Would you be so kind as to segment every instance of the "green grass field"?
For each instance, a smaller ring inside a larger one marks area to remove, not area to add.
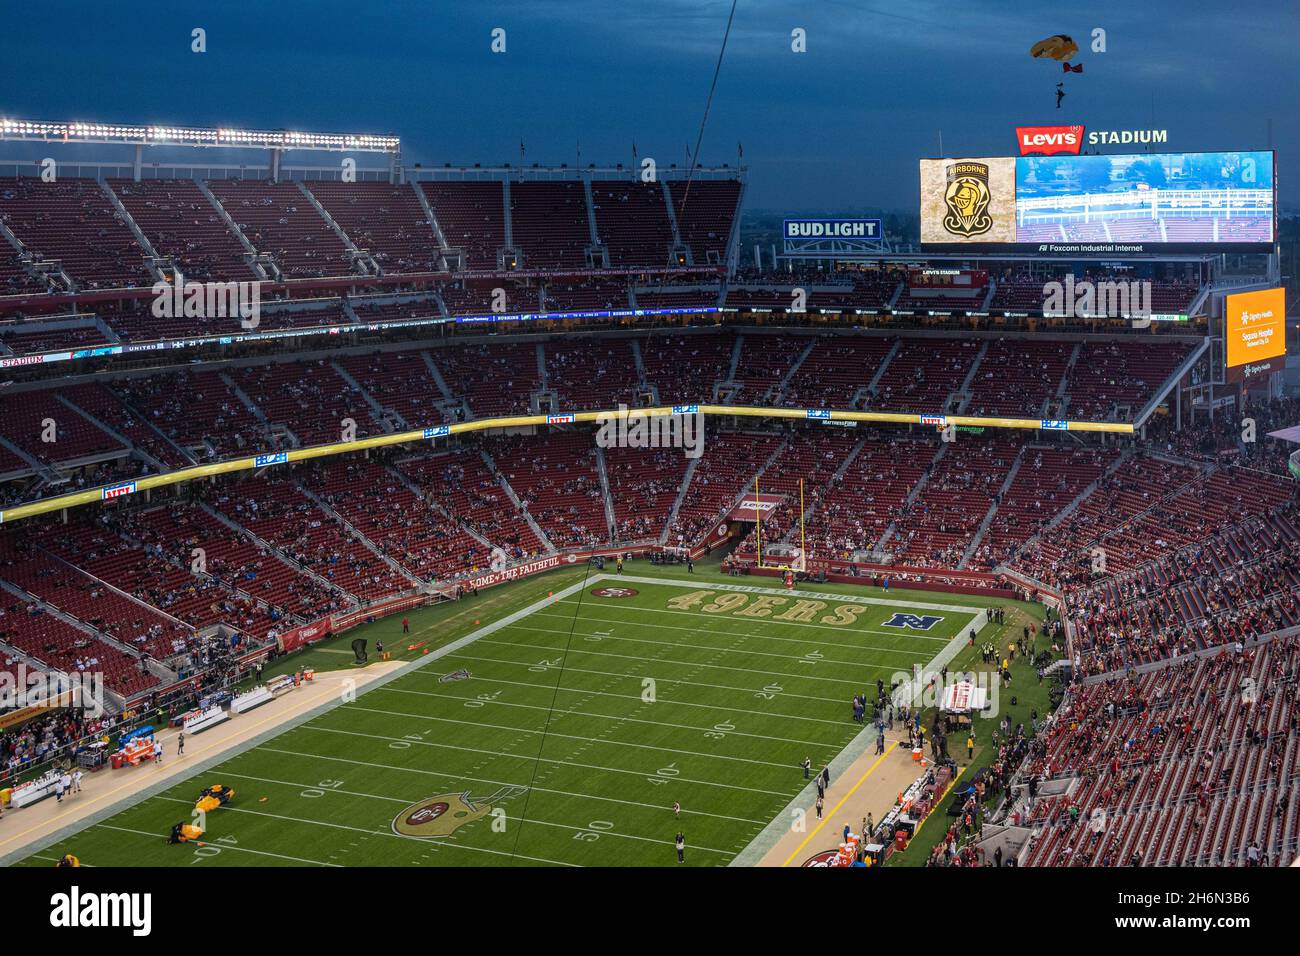
[[[697,573],[633,562],[625,575],[583,580],[583,570],[571,568],[412,614],[412,636],[401,637],[399,618],[380,621],[285,660],[281,667],[347,668],[353,637],[379,638],[413,664],[393,679],[49,846],[21,862],[42,867],[67,851],[93,866],[402,865],[676,865],[672,839],[680,828],[687,838],[687,865],[726,865],[771,822],[806,784],[798,765],[808,756],[818,769],[840,753],[863,728],[851,720],[851,697],[933,658],[980,619],[987,599],[926,592],[812,584],[788,595],[774,578],[730,578],[702,565]],[[166,844],[173,823],[187,819],[199,789],[215,782],[235,788],[235,800],[208,816],[205,846]],[[926,629],[888,625],[896,613],[939,618]],[[962,645],[952,666],[971,666],[971,652]],[[1017,605],[1018,614],[1038,617],[1036,606]],[[680,821],[669,810],[675,800],[682,804]]]

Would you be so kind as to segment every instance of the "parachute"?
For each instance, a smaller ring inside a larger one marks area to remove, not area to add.
[[[1064,73],[1083,73],[1083,64],[1072,64],[1068,61],[1080,51],[1078,45],[1069,35],[1057,34],[1039,41],[1030,48],[1030,57],[1037,59],[1049,59],[1060,62]],[[1061,102],[1066,94],[1063,83],[1057,83],[1055,92],[1057,109],[1061,107]]]
[[[200,794],[195,806],[196,810],[206,813],[226,804],[234,795],[234,791],[223,785],[215,785],[203,789]]]
[[[1051,59],[1062,63],[1064,72],[1082,72],[1082,64],[1072,66],[1066,62],[1079,52],[1079,48],[1076,42],[1068,35],[1058,34],[1035,43],[1030,50],[1031,57],[1038,59]]]
[[[168,840],[169,845],[197,841],[205,831],[197,826],[178,821],[172,828]]]

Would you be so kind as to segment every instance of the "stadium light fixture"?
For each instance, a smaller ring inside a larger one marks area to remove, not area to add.
[[[198,147],[272,149],[298,149],[324,151],[400,154],[400,137],[359,133],[327,133],[283,130],[279,131],[167,126],[137,126],[75,122],[66,123],[0,118],[0,141],[41,141],[46,142],[115,144],[145,146],[156,145]]]

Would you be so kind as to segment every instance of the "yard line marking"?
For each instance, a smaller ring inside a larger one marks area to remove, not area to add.
[[[752,687],[737,687],[731,684],[708,684],[694,680],[686,680],[679,678],[663,678],[659,684],[680,684],[684,687],[706,687],[712,691],[739,691],[751,695],[758,692]],[[780,690],[776,697],[788,697],[792,700],[811,700],[826,704],[845,704],[841,697],[819,697],[810,693],[792,693]],[[596,671],[574,667],[564,667],[569,671],[574,671],[578,674],[596,674],[609,678],[624,678],[630,680],[641,680],[641,674],[627,674],[623,671]],[[474,657],[458,652],[459,656],[472,661],[484,661],[516,666],[533,666],[519,661],[501,661],[494,657]],[[797,721],[816,721],[816,717],[796,717],[792,714],[771,714],[764,710],[754,710],[749,713],[762,714],[766,717],[788,717]],[[522,687],[548,688],[550,684],[535,684],[521,683],[514,680],[502,680],[504,684],[518,684]],[[412,671],[401,676],[424,676],[431,679],[441,675],[420,671]],[[672,701],[685,706],[703,706],[723,710],[714,704],[702,704],[686,705],[686,701]],[[609,697],[624,697],[619,693],[603,692]],[[482,678],[474,673],[473,680],[495,680],[495,678]],[[586,693],[599,693],[596,691],[586,691]],[[386,684],[382,689],[389,689]]]
[[[779,838],[778,833],[788,825],[785,816],[802,797],[802,791],[786,808],[785,812],[772,820],[730,864],[738,865],[737,861],[749,859],[753,854],[759,854],[759,859],[772,849]],[[933,674],[937,673],[951,662],[967,643],[967,638],[959,630],[925,667],[924,673]],[[865,728],[835,759],[845,761],[849,764],[866,754],[870,732]],[[982,610],[971,612],[968,607],[969,620],[963,629],[968,627],[975,632],[976,638],[990,626],[986,612]]]
[[[633,642],[730,654],[744,654],[780,658],[785,660],[798,659],[791,654],[759,651],[744,648],[731,648],[713,645],[699,645],[681,642],[659,641],[640,637],[609,635],[604,640]],[[899,648],[887,648],[863,644],[858,649],[866,651],[901,654],[921,658],[926,657],[926,652],[912,651]],[[532,627],[517,623],[510,629],[546,633],[568,633],[551,629]],[[865,662],[839,660],[828,658],[822,658],[825,663],[854,667],[867,666]],[[836,646],[845,647],[849,645],[833,645],[827,642],[796,641],[808,649],[826,646]],[[762,636],[718,632],[720,637],[734,637],[747,639],[760,638]]]
[[[861,689],[863,681],[857,678],[853,679],[824,677],[786,672],[777,672],[726,665],[679,661],[585,650],[581,648],[571,647],[570,651],[575,653],[660,664],[697,668],[707,668],[779,677],[796,680],[808,680],[848,685],[857,689]],[[483,638],[478,643],[495,644],[518,649],[538,651],[556,651],[560,649],[500,641],[494,641]],[[889,668],[866,665],[853,665],[864,670],[886,672]],[[522,666],[532,666],[537,662],[517,661],[502,661],[498,659],[489,659],[504,663],[516,663]],[[795,664],[802,659],[793,657],[789,659]]]
[[[810,591],[799,588],[790,590],[757,586],[660,578],[651,578],[627,575],[611,575],[606,573],[600,578],[613,581],[627,581],[649,585],[674,586],[696,590],[719,590],[772,595],[800,598],[812,598],[849,603],[951,611],[967,614],[977,605],[953,605],[869,597],[864,595]]]
[[[388,830],[370,829],[316,819],[306,819],[260,811],[249,808],[227,806],[220,808],[224,811],[242,813],[313,826],[321,826],[361,833],[373,836],[384,836],[404,840],[419,839],[406,837]],[[438,847],[450,847],[472,851],[516,858],[546,864],[577,868],[581,868],[581,864],[562,862],[538,857],[534,857],[465,844],[448,839],[436,841]],[[188,804],[192,801],[181,798],[163,797],[165,799]],[[543,821],[520,821],[541,823]]]
[[[716,754],[711,754],[600,738],[554,733],[556,737],[587,742],[652,750],[718,759],[732,760],[772,767],[788,768],[790,764]],[[333,714],[354,710],[371,713],[440,721],[479,727],[531,734],[541,734],[541,730],[471,721],[458,720],[453,718],[359,707],[355,704],[348,704],[329,713]],[[595,717],[620,722],[646,723],[656,726],[696,731],[701,733],[716,732],[715,728],[680,725],[634,718],[599,714],[588,714],[574,710],[556,711],[561,716]],[[771,741],[809,746],[833,746],[832,742],[816,742],[745,733],[738,731],[728,731],[724,733]],[[549,709],[537,705],[515,704],[505,704],[509,706],[540,710]],[[493,705],[506,702],[492,701]],[[461,700],[473,698],[451,698]]]
[[[827,724],[842,727],[844,721],[834,719],[792,715],[730,707],[714,704],[705,704],[665,698],[662,693],[657,696],[657,703],[702,708],[730,713],[740,713],[767,718],[772,717],[790,720],[800,720]],[[561,687],[562,691],[627,700],[640,696],[577,688]],[[546,690],[546,686],[528,682],[485,677],[474,673],[473,680]],[[385,685],[377,690],[446,698],[453,695],[403,689]],[[609,674],[615,676],[641,681],[642,675]],[[758,693],[752,688],[725,688],[752,694]],[[814,698],[842,705],[843,701],[827,698]],[[662,683],[690,683],[692,682],[664,681]],[[694,685],[712,687],[721,685]],[[576,671],[576,667],[566,669]],[[453,699],[473,699],[457,697]],[[774,692],[774,696],[783,696]],[[599,673],[586,671],[582,673]]]
[[[251,854],[276,858],[298,863],[304,863],[326,867],[332,867],[336,868],[340,865],[313,860],[294,857],[267,851],[254,850],[243,846],[223,844],[220,845],[223,851],[228,849]],[[161,840],[166,838],[166,835],[130,828],[112,825],[105,823],[92,824],[91,830],[96,827],[139,835]]]
[[[32,854],[28,859],[36,859],[53,863],[57,863],[63,858],[59,857],[59,858],[47,856],[38,853],[36,854]],[[90,864],[83,861],[79,863],[80,867],[96,868],[94,864]]]
[[[275,814],[249,808],[225,806],[223,810],[268,817],[281,820],[348,830],[409,841],[433,843],[440,847],[448,846],[473,851],[509,856],[513,854],[450,840],[433,840],[410,837],[387,830],[372,830],[339,823],[333,823],[316,818],[310,819]],[[658,844],[667,848],[672,845],[670,841],[624,833],[613,830],[601,830],[599,835]],[[522,817],[517,820],[517,825],[533,824],[586,833],[590,828],[563,824],[532,818]],[[519,854],[517,858],[536,862],[580,868],[582,864],[566,863]],[[732,857],[735,852],[693,844],[692,849]],[[191,800],[167,797],[170,801],[189,804]],[[335,791],[325,790],[327,794]]]
[[[775,618],[746,618],[742,621],[727,612],[715,614],[664,608],[650,608],[629,604],[620,605],[609,604],[601,606],[613,611],[644,612],[648,610],[656,614],[678,614],[700,617],[715,621],[727,621],[744,625],[755,624],[776,624],[784,626],[830,630],[839,633],[870,634],[889,637],[915,639],[943,642],[948,638],[935,637],[902,628],[887,632],[871,628],[827,625],[780,620]],[[778,637],[774,635],[750,634],[744,636],[770,640],[782,640],[800,643],[808,643],[802,639]],[[622,624],[631,623],[624,619],[590,618],[584,615],[582,619],[607,623]],[[855,648],[861,645],[838,644],[833,646]],[[577,603],[567,599],[555,603],[572,604]],[[556,616],[567,617],[567,615],[546,615],[542,612],[538,612],[540,616]],[[730,631],[722,631],[721,633],[743,635]],[[699,630],[690,628],[671,628],[686,630]],[[774,607],[773,612],[778,612],[782,608]],[[658,627],[670,627],[666,625],[654,625]]]
[[[491,756],[525,760],[539,759],[543,762],[583,769],[630,775],[645,778],[653,776],[654,771],[627,770],[546,758],[532,758],[528,756],[427,741],[411,740],[315,726],[309,723],[296,728],[293,732],[308,730],[394,742],[403,742],[429,747],[435,747]],[[780,797],[787,796],[784,792],[745,787],[711,781],[674,777],[673,783],[694,783],[700,785]]]
[[[116,784],[110,784],[110,789],[98,794],[89,794],[80,798],[77,802],[67,804],[62,811],[55,811],[57,819],[64,817],[72,818],[67,827],[76,826],[90,816],[89,806],[102,804],[109,808],[119,806],[114,815],[128,808],[123,805],[130,798],[129,794],[117,803],[113,803],[113,795],[136,786],[133,777]],[[12,834],[0,841],[0,848],[18,840],[17,847],[10,855],[18,854],[26,846],[48,838],[61,831],[63,827],[45,836],[27,840],[28,835],[46,825],[46,823],[35,822],[29,827]],[[320,694],[312,696],[312,707],[304,707],[304,712],[313,708],[317,699],[324,701],[338,695],[337,687],[323,686]],[[283,715],[276,713],[263,716],[250,725],[249,729],[258,728],[284,719]],[[205,744],[200,739],[191,753],[204,753],[216,748],[214,757],[223,753],[222,745]],[[173,775],[169,769],[161,775],[165,779]],[[74,832],[80,832],[87,827],[81,826]],[[181,774],[177,779],[184,779],[185,775]],[[4,853],[0,851],[0,858],[5,857]]]
[[[540,598],[432,651],[428,656],[420,657],[384,678],[379,678],[380,683],[403,676],[402,672],[411,673],[473,642],[482,636],[503,628],[554,602],[576,592],[585,585],[579,580],[555,590],[547,598]],[[84,823],[90,813],[78,809],[104,802],[114,816],[129,808],[125,797],[113,803],[114,795],[136,785],[130,781],[126,781],[96,795],[89,795],[66,809],[59,815],[75,817],[67,828],[77,827],[74,833],[84,831],[90,825]],[[55,834],[29,839],[30,834],[40,829],[44,824],[35,823],[30,827],[0,839],[0,859],[10,859],[30,845],[42,849],[54,842]],[[282,714],[275,713],[253,722],[250,729],[285,720]],[[337,697],[337,688],[327,687],[320,696],[321,701]],[[18,848],[6,854],[3,848],[16,841]],[[211,745],[205,748],[200,740],[197,744],[200,753],[211,749]],[[229,749],[216,744],[218,757]],[[379,684],[372,684],[361,689],[362,695]],[[430,625],[421,631],[434,630],[443,624]],[[491,607],[496,599],[490,598],[483,607]],[[305,706],[302,712],[307,712],[315,708]]]
[[[617,722],[632,722],[702,733],[716,732],[717,727],[703,727],[677,724],[659,720],[651,720],[590,712],[571,708],[557,713],[581,717],[588,717]],[[733,730],[725,733],[762,740],[816,747],[833,746],[833,742],[813,741],[749,733]],[[392,692],[431,697],[463,702],[473,702],[478,698],[461,696],[450,692],[442,694],[396,688],[383,688]],[[541,706],[500,700],[484,701],[485,706],[497,705],[530,709],[547,709]],[[453,721],[454,722],[520,732],[533,732],[520,727],[491,725],[468,721]],[[744,711],[736,709],[713,708],[723,713],[730,714],[742,713],[763,717],[781,715],[767,715],[757,711]],[[639,695],[605,694],[626,701],[639,701]],[[569,688],[563,689],[586,695],[594,695],[600,692]],[[822,721],[838,727],[843,731],[846,727],[846,721]],[[633,746],[616,741],[597,739],[597,742]],[[656,703],[682,703],[677,701],[665,700],[661,695]],[[558,735],[586,741],[592,738],[569,735]],[[686,753],[676,748],[652,748]],[[434,718],[427,715],[407,715],[425,717],[429,719],[452,719],[448,718]],[[784,762],[773,766],[788,766]],[[538,685],[522,684],[533,688]],[[516,682],[494,681],[501,683],[512,683]],[[707,753],[700,756],[715,756]]]
[[[448,774],[433,771],[331,757],[279,749],[279,753],[298,756],[309,759],[324,759],[355,764],[372,768],[411,772],[459,781],[471,781],[498,786],[515,786],[519,785],[494,779]],[[532,787],[535,791],[554,795],[609,802],[646,809],[668,812],[669,808],[659,805],[621,799],[539,787]],[[306,789],[320,789],[315,785],[262,777],[225,770],[225,776]],[[762,825],[763,821],[683,808],[682,814],[722,819],[734,822]],[[408,804],[416,801],[395,797],[331,788],[323,792],[369,797]]]
[[[845,802],[858,788],[878,767],[899,744],[895,740],[873,763],[861,776],[854,785],[821,820],[811,833],[807,836],[782,864],[783,867],[787,866],[804,848],[839,809]]]

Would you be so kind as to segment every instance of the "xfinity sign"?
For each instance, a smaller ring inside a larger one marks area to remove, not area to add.
[[[786,240],[803,239],[856,239],[879,240],[883,233],[881,219],[786,219],[784,223],[784,236]]]
[[[1072,125],[1070,126],[1051,126],[1017,127],[1016,131],[1020,154],[1024,156],[1033,154],[1052,155],[1061,153],[1078,154],[1084,139],[1084,125]]]

